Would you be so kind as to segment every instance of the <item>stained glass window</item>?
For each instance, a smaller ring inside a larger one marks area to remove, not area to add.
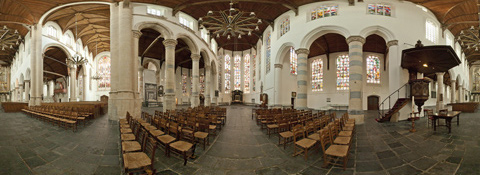
[[[376,15],[388,16],[392,16],[391,6],[387,4],[368,4],[367,9],[367,14]]]
[[[380,82],[380,61],[378,57],[374,56],[368,56],[366,60],[367,62],[367,83],[374,83],[379,84]]]
[[[318,60],[314,60],[311,64],[312,72],[312,91],[322,91],[323,89],[323,61],[320,59],[316,59]]]
[[[98,83],[98,90],[106,90],[110,89],[110,85],[111,71],[110,57],[108,56],[102,56],[98,62],[97,72],[101,77],[102,78],[97,81]]]
[[[298,70],[297,61],[297,53],[296,55],[295,50],[292,46],[290,49],[290,73],[297,75],[297,68]]]
[[[311,20],[319,19],[321,18],[333,16],[337,16],[338,14],[337,9],[338,11],[338,5],[330,5],[328,6],[323,6],[316,8],[311,11]]]
[[[204,73],[201,73],[199,78],[200,84],[201,89],[200,87],[200,93],[203,94],[204,94],[205,90],[205,77]]]
[[[290,29],[290,22],[288,17],[286,18],[281,22],[280,27],[280,36],[282,36],[287,33]]]
[[[218,89],[220,93],[221,92],[223,88],[222,89],[222,84],[221,73],[220,73],[222,69],[221,68],[221,61],[219,61],[218,68],[217,70],[219,70],[217,74]]]
[[[252,55],[253,70],[252,73],[253,74],[252,77],[252,91],[255,92],[256,75],[256,55]]]
[[[193,78],[194,77],[190,76],[190,94],[193,94]]]
[[[229,55],[225,55],[225,61],[224,66],[225,64],[224,68],[225,72],[224,71],[225,85],[225,93],[229,93],[230,89],[231,89],[230,84],[231,68],[231,59]]]
[[[240,90],[241,88],[241,74],[240,70],[241,62],[241,57],[238,55],[237,54],[234,58],[234,89],[236,90]]]
[[[337,90],[348,90],[349,88],[349,59],[348,55],[342,55],[337,58],[336,66],[337,64]]]
[[[187,75],[188,74],[184,73],[182,75],[182,91],[185,96],[187,93]]]
[[[249,93],[250,91],[250,55],[248,54],[244,56],[244,72],[245,70],[244,79],[244,89],[245,93]]]
[[[82,97],[83,95],[84,87],[83,83],[84,85],[83,79],[83,75],[79,75],[78,80],[79,92],[80,98],[84,99]]]
[[[267,47],[266,50],[266,73],[267,75],[270,71],[270,65],[271,49],[271,34],[269,34],[271,33],[267,34],[266,47]]]

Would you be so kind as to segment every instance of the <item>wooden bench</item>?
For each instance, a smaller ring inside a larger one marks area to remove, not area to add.
[[[477,102],[465,102],[461,103],[454,103],[448,104],[452,106],[452,111],[458,111],[470,113],[474,113],[477,109],[479,105],[479,103]]]
[[[22,112],[22,109],[26,108],[28,105],[28,103],[18,102],[2,102],[2,108],[5,110],[3,111],[7,113],[14,112]]]

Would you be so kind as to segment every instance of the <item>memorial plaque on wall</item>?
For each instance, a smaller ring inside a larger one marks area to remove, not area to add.
[[[145,100],[148,101],[156,101],[157,99],[157,86],[158,85],[154,84],[145,83]]]
[[[160,97],[161,97],[165,94],[164,93],[163,85],[159,85],[161,86],[158,86],[158,94],[156,94]]]

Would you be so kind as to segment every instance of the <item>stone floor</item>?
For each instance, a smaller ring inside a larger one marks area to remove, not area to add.
[[[251,107],[245,106],[229,106],[227,110],[227,123],[217,136],[210,139],[211,145],[204,151],[202,147],[197,147],[196,152],[197,158],[188,162],[187,166],[183,166],[181,159],[174,157],[166,158],[161,150],[157,150],[155,164],[158,174],[343,174],[469,174],[480,174],[480,134],[477,129],[480,125],[479,112],[461,114],[460,126],[454,125],[450,135],[445,127],[437,128],[436,132],[426,126],[426,120],[423,118],[417,121],[417,133],[407,132],[411,125],[409,122],[388,123],[378,123],[374,121],[375,112],[368,112],[365,124],[356,126],[356,134],[351,151],[351,156],[346,171],[338,167],[321,168],[323,162],[321,151],[310,154],[308,160],[304,161],[303,156],[292,157],[293,148],[291,144],[285,150],[277,144],[279,139],[274,135],[270,138],[255,123],[251,118]],[[20,113],[0,113],[0,174],[121,174],[121,162],[119,151],[119,135],[117,122],[108,121],[106,116],[93,120],[85,127],[74,133],[32,118]],[[146,108],[142,110],[152,113],[156,108]]]

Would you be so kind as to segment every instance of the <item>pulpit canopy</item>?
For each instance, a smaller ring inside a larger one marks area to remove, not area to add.
[[[433,74],[437,72],[446,72],[450,69],[460,64],[461,62],[459,58],[451,46],[426,46],[422,47],[419,47],[403,50],[402,53],[401,67],[413,71],[421,73],[425,75]]]

